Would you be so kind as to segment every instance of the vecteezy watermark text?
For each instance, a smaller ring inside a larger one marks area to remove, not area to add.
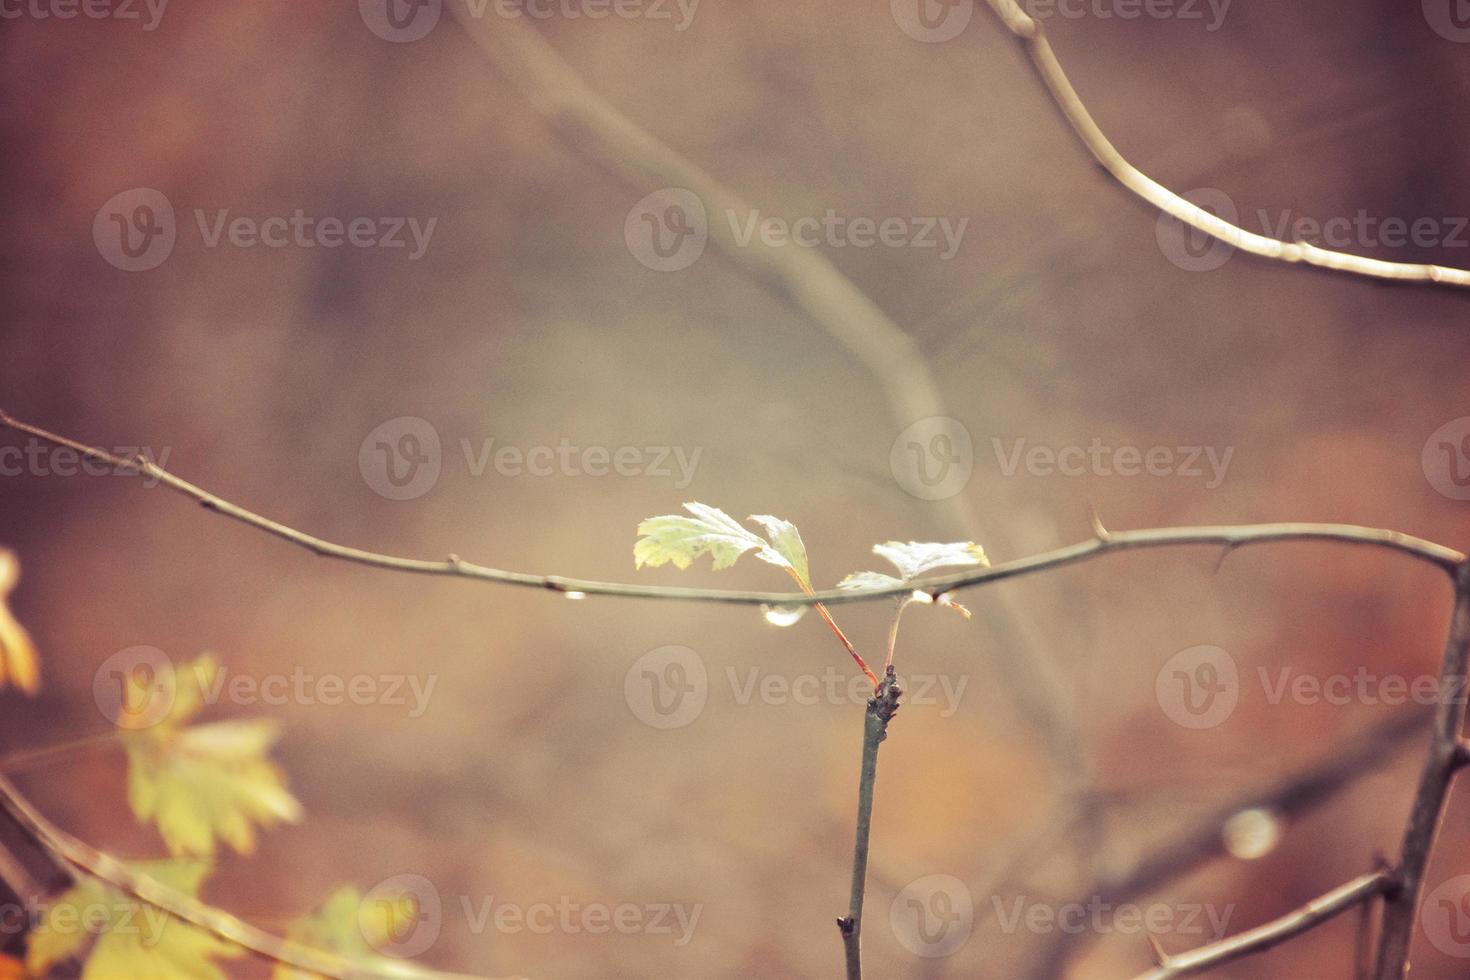
[[[311,214],[299,207],[283,214],[253,215],[238,214],[229,208],[193,209],[193,222],[204,247],[212,250],[226,246],[239,249],[269,248],[335,249],[345,247],[406,252],[409,262],[418,260],[426,253],[438,221],[436,217],[354,215],[349,217]],[[115,267],[132,273],[158,268],[172,253],[180,234],[174,208],[165,194],[150,188],[134,188],[115,195],[98,210],[93,221],[93,242],[104,259]]]
[[[364,939],[381,954],[397,957],[419,956],[435,944],[450,913],[458,911],[471,935],[481,935],[488,931],[510,935],[518,934],[574,936],[607,934],[669,936],[677,949],[685,946],[692,940],[704,907],[702,903],[666,902],[616,902],[584,901],[570,895],[536,901],[508,901],[492,895],[474,896],[461,893],[454,902],[443,896],[430,880],[419,874],[399,874],[378,883],[365,894],[359,906],[358,920]]]
[[[941,216],[881,217],[840,215],[834,208],[825,209],[822,214],[790,218],[765,214],[760,208],[728,209],[723,212],[728,241],[736,248],[907,248],[936,250],[941,261],[952,259],[959,249],[970,221],[967,217],[956,220]],[[639,200],[627,214],[624,225],[624,240],[629,251],[639,263],[654,271],[673,272],[688,268],[702,256],[712,230],[705,204],[693,191],[672,186],[656,191]]]
[[[623,20],[640,20],[671,25],[677,34],[691,27],[700,0],[448,0],[463,3],[463,11],[473,21],[483,20],[490,13],[504,19],[529,18],[541,21],[555,19],[600,21],[610,17]],[[398,43],[413,42],[426,37],[439,22],[446,0],[358,0],[360,17],[367,28],[383,40]]]
[[[1234,903],[1222,907],[1207,903],[1173,903],[1157,902],[1144,906],[1133,903],[1114,903],[1095,895],[1086,902],[1056,904],[1031,901],[1024,896],[1018,896],[1008,901],[997,895],[991,898],[996,920],[1003,932],[1012,933],[1023,931],[1039,934],[1062,933],[1070,935],[1095,934],[1137,935],[1146,931],[1153,935],[1172,935],[1196,937],[1209,941],[1218,941],[1228,935],[1228,927],[1235,910]]]
[[[713,694],[727,697],[736,706],[768,706],[864,705],[873,696],[872,684],[862,674],[844,673],[830,666],[820,673],[780,673],[753,666],[742,670],[730,665],[715,677],[725,686],[714,684],[702,657],[689,647],[670,645],[652,649],[635,660],[624,677],[624,698],[635,717],[651,727],[664,730],[686,727],[699,717]],[[909,710],[939,708],[940,716],[947,719],[957,713],[970,676],[915,673],[898,678]]]
[[[704,448],[662,445],[581,445],[564,436],[556,444],[518,445],[500,442],[495,436],[476,440],[462,436],[457,443],[467,474],[478,479],[492,472],[504,478],[593,477],[647,478],[669,480],[676,490],[684,490],[692,482]],[[437,484],[446,463],[442,439],[436,427],[423,418],[402,416],[377,425],[361,442],[358,455],[359,469],[366,484],[383,498],[407,501],[424,495]]]
[[[1028,475],[1045,477],[1055,473],[1071,477],[1090,475],[1101,477],[1132,477],[1144,475],[1160,477],[1206,478],[1205,489],[1215,489],[1223,483],[1234,452],[1234,447],[1227,447],[1221,452],[1212,446],[1108,446],[1097,436],[1087,446],[1077,445],[1052,446],[1039,444],[1029,445],[1025,438],[1013,439],[1009,448],[1001,438],[991,438],[992,446],[1002,475],[1011,477],[1024,470]],[[1209,472],[1205,472],[1202,462],[1208,464]]]
[[[107,19],[130,22],[141,22],[142,31],[151,32],[158,27],[170,0],[0,0],[0,19],[68,20],[80,17],[96,20]]]
[[[48,476],[71,477],[79,475],[96,476],[132,476],[141,478],[145,487],[155,487],[160,480],[144,470],[100,460],[67,446],[56,446],[31,437],[23,446],[8,445],[0,446],[0,477],[29,476],[44,477]],[[139,446],[122,446],[109,449],[112,455],[133,461],[144,460],[161,468],[165,468],[171,447],[154,448]]]
[[[208,706],[223,703],[241,706],[386,706],[406,709],[407,717],[416,720],[425,714],[439,678],[434,674],[309,672],[299,665],[288,672],[242,673],[210,660],[180,670],[163,650],[150,646],[132,646],[105,658],[93,674],[93,697],[99,712],[116,726],[136,731],[157,725],[169,716],[183,682],[196,687],[201,701]]]

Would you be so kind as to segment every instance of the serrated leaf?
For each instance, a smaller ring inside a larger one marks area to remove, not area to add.
[[[740,556],[753,549],[761,560],[788,569],[806,589],[810,589],[806,551],[795,526],[783,520],[767,515],[751,516],[772,535],[769,541],[749,530],[718,508],[696,502],[682,505],[694,516],[666,515],[650,518],[640,523],[634,549],[635,567],[656,567],[669,563],[682,570],[708,552],[716,570],[731,567]]]
[[[868,571],[853,573],[837,584],[839,588],[854,591],[884,589],[905,585],[928,572],[947,567],[984,566],[989,564],[983,550],[973,542],[927,543],[891,541],[874,546],[873,551],[896,566],[903,578],[898,578],[882,573]],[[969,610],[947,594],[939,597],[938,604],[953,609],[967,619],[971,617]]]
[[[715,570],[730,567],[743,554],[753,548],[767,547],[766,542],[717,508],[695,502],[682,505],[694,516],[668,515],[650,518],[640,523],[634,549],[635,567],[657,567],[670,562],[682,571],[703,554],[710,553]]]
[[[205,655],[178,670],[175,699],[168,715],[155,726],[122,734],[128,760],[128,803],[139,821],[154,821],[171,855],[213,857],[218,839],[244,855],[254,850],[256,827],[299,820],[302,808],[286,787],[282,773],[267,757],[281,733],[278,723],[270,719],[234,720],[186,727],[183,723],[197,714],[204,701],[204,693],[217,666],[212,657]]]
[[[244,950],[118,891],[90,877],[79,882],[47,905],[37,927],[28,935],[27,968],[33,976],[42,976],[57,964],[74,957],[86,956],[81,980],[115,980],[119,978],[155,978],[159,980],[226,980],[215,959],[240,957]],[[192,897],[197,897],[199,886],[212,868],[207,864],[195,861],[131,861],[128,866]]]
[[[770,515],[751,515],[750,520],[757,522],[765,529],[769,547],[756,556],[774,564],[783,565],[790,570],[805,590],[811,590],[807,552],[795,524]],[[768,552],[772,550],[780,557],[781,561],[773,561]]]
[[[902,580],[883,573],[868,571],[851,573],[836,584],[837,588],[852,591],[866,591],[893,588],[904,584]]]
[[[988,566],[989,562],[982,548],[973,542],[932,543],[890,541],[874,546],[873,552],[886,559],[898,569],[902,580],[907,583],[935,569],[965,566]]]
[[[29,695],[35,695],[39,688],[38,657],[30,635],[13,615],[8,607],[8,597],[19,581],[20,570],[19,561],[12,552],[0,548],[0,688],[9,682]]]

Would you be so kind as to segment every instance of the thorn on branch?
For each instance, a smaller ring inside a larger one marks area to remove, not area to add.
[[[855,923],[853,918],[849,916],[836,917],[836,923],[843,938],[846,939],[852,935]]]
[[[1150,947],[1156,965],[1163,967],[1167,967],[1169,960],[1169,956],[1156,936],[1151,932],[1145,931],[1145,937]]]
[[[1222,548],[1220,553],[1213,568],[1212,573],[1217,574],[1223,566],[1224,562],[1236,548],[1235,542],[1227,542]]]
[[[1108,543],[1111,537],[1110,533],[1101,520],[1096,508],[1089,504],[1089,520],[1092,531],[1097,540],[1101,543]]]

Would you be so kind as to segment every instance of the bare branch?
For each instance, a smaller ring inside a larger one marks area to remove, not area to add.
[[[1197,206],[1145,175],[1120,154],[1093,119],[1061,66],[1039,22],[1027,14],[1015,0],[987,0],[1004,24],[1021,42],[1051,96],[1081,142],[1102,167],[1130,192],[1190,227],[1224,243],[1254,255],[1291,264],[1303,264],[1375,279],[1470,286],[1470,271],[1446,266],[1385,261],[1320,247],[1304,242],[1287,242],[1248,231]]]
[[[1385,891],[1394,880],[1388,872],[1380,870],[1359,877],[1315,899],[1290,913],[1232,937],[1180,954],[1164,955],[1156,968],[1139,975],[1135,980],[1173,980],[1194,975],[1266,950],[1307,931],[1354,907],[1367,902]],[[1154,947],[1156,954],[1162,951],[1155,941]]]
[[[834,589],[804,593],[762,592],[634,585],[507,571],[471,563],[453,555],[443,561],[415,559],[377,553],[330,542],[279,523],[223,499],[179,477],[144,457],[126,458],[17,420],[0,410],[0,425],[76,451],[87,458],[146,476],[220,514],[304,548],[318,555],[392,571],[463,578],[548,590],[561,593],[751,605],[832,605],[909,595],[918,589],[937,599],[941,594],[1070,565],[1116,551],[1195,545],[1241,547],[1250,544],[1292,541],[1331,541],[1389,549],[1409,555],[1453,574],[1466,557],[1454,549],[1395,531],[1340,524],[1300,523],[1191,527],[1121,531],[1026,558],[881,589],[858,591]]]
[[[1206,809],[1181,827],[1169,830],[1144,846],[1128,867],[1097,876],[1080,886],[1077,893],[1116,904],[1145,895],[1225,852],[1221,830],[1230,818],[1245,809],[1265,808],[1288,820],[1319,808],[1364,776],[1388,764],[1412,742],[1422,738],[1428,719],[1423,711],[1406,711],[1393,714],[1338,742],[1324,758],[1312,761],[1268,782],[1231,794],[1229,798]],[[1056,934],[1034,952],[1031,968],[1017,973],[1023,976],[1052,977],[1065,975],[1066,965],[1083,947],[1064,934]],[[1013,890],[1016,886],[1009,884],[997,892]]]
[[[1410,949],[1424,876],[1454,774],[1463,763],[1463,734],[1467,710],[1464,694],[1470,647],[1470,565],[1463,565],[1457,575],[1455,601],[1440,673],[1440,690],[1433,735],[1401,848],[1396,888],[1387,896],[1374,973],[1377,980],[1401,980],[1408,975]]]
[[[879,689],[867,703],[859,787],[859,797],[852,868],[849,914],[836,920],[843,941],[847,980],[861,980],[861,928],[867,871],[871,821],[879,748],[886,738],[888,725],[900,706],[899,700],[903,692],[896,681],[894,668],[889,664]]]

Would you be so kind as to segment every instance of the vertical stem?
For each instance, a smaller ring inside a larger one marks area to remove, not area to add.
[[[853,859],[849,914],[836,920],[844,942],[847,980],[862,980],[860,936],[868,858],[872,810],[879,746],[886,737],[888,723],[898,709],[902,691],[896,682],[894,668],[889,665],[874,697],[868,701],[865,720],[856,830]]]
[[[1466,715],[1465,684],[1470,648],[1470,562],[1457,568],[1455,602],[1440,674],[1440,700],[1436,710],[1433,737],[1401,848],[1396,887],[1387,894],[1374,975],[1378,980],[1401,980],[1408,975],[1410,948],[1428,861],[1453,777],[1464,761],[1461,744]]]

